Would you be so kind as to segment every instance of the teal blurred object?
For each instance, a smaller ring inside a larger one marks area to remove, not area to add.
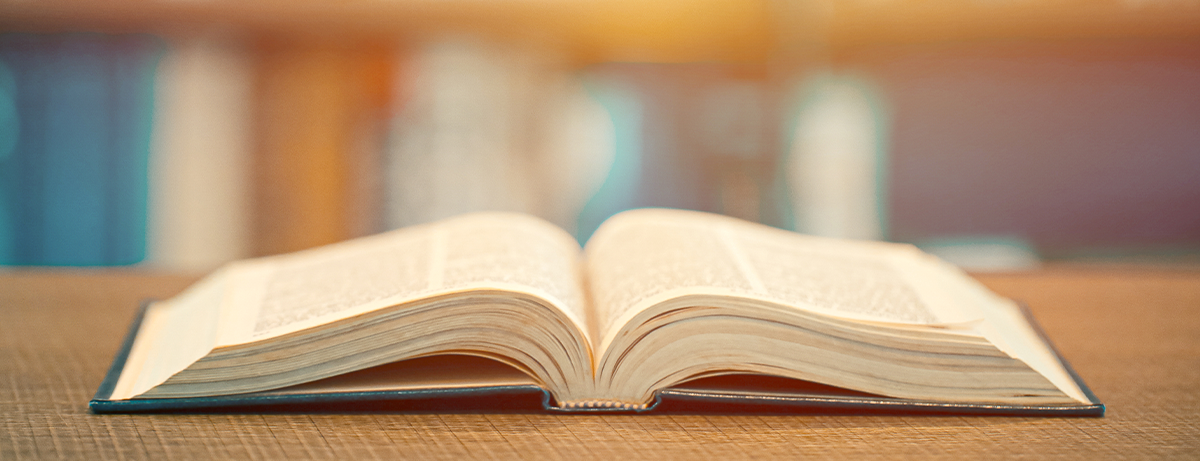
[[[588,91],[611,116],[615,139],[614,161],[604,183],[579,214],[576,238],[584,243],[604,220],[619,212],[633,208],[650,207],[680,208],[724,214],[752,221],[777,224],[776,201],[771,190],[778,154],[771,127],[775,124],[774,94],[770,92],[760,69],[733,64],[709,63],[658,64],[650,63],[609,63],[592,66],[582,74]]]
[[[867,75],[856,75],[850,72],[816,71],[802,79],[791,98],[784,135],[786,150],[780,171],[785,178],[786,195],[790,203],[787,215],[791,229],[802,233],[837,238],[883,240],[888,237],[888,151],[891,122],[887,102],[880,91]]]
[[[122,265],[138,262],[145,258],[147,181],[154,70],[163,47],[159,38],[143,35],[56,34],[52,35],[8,34],[0,36],[0,61],[8,71],[3,91],[12,101],[11,119],[5,119],[0,106],[0,130],[6,135],[0,147],[11,146],[5,155],[0,155],[0,240],[0,264],[70,266]]]
[[[604,220],[616,213],[637,206],[638,185],[642,175],[642,128],[644,107],[636,92],[619,81],[592,78],[585,80],[585,86],[592,97],[598,101],[611,116],[614,129],[614,157],[609,173],[598,191],[585,205],[579,214],[576,237],[581,244],[586,242]]]
[[[15,169],[12,162],[19,127],[17,121],[15,76],[9,66],[0,60],[0,262],[13,261],[15,223],[13,219],[15,205],[12,198],[12,186],[15,182]]]

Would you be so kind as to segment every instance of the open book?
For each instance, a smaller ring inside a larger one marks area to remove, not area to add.
[[[818,238],[706,213],[643,208],[618,214],[604,223],[583,249],[563,230],[531,216],[505,213],[472,214],[291,254],[237,262],[213,273],[174,298],[148,306],[91,407],[97,412],[179,409],[356,396],[366,398],[420,398],[454,390],[465,395],[531,388],[543,391],[547,408],[645,410],[665,399],[780,404],[887,405],[969,412],[1103,414],[1103,408],[1058,357],[1016,304],[991,292],[959,270],[908,245]]]

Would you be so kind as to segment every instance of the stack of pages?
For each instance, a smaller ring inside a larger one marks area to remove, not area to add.
[[[465,402],[483,412],[519,395],[538,394],[547,409],[563,411],[643,411],[674,408],[770,411],[825,410],[1074,415],[1103,415],[1104,407],[1069,369],[1018,305],[991,292],[958,269],[908,245],[811,237],[720,216],[680,210],[644,209],[620,213],[604,223],[583,249],[564,230],[527,215],[499,213],[472,214],[296,253],[239,262],[220,269],[175,298],[147,305],[91,406],[96,413],[227,408],[288,408],[311,403],[365,402]]]

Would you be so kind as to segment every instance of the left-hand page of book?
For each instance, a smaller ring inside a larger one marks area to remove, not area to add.
[[[361,238],[296,253],[243,261],[219,270],[175,298],[154,304],[147,312],[112,398],[121,399],[142,394],[211,354],[229,353],[277,367],[307,351],[324,356],[312,369],[338,365],[338,355],[317,337],[309,348],[304,335],[370,324],[381,315],[421,315],[434,307],[450,332],[435,335],[436,325],[402,321],[393,326],[415,328],[424,334],[411,333],[381,363],[405,359],[404,346],[421,343],[422,356],[437,351],[474,350],[466,345],[478,343],[466,317],[452,322],[456,314],[478,319],[489,318],[488,331],[505,331],[505,341],[520,345],[537,316],[520,308],[520,323],[506,323],[489,296],[506,297],[508,293],[537,299],[574,338],[563,341],[586,349],[588,325],[578,245],[568,233],[541,220],[522,215],[483,213]],[[303,346],[289,354],[247,355],[247,347],[269,346],[275,338]],[[570,361],[590,377],[588,354],[584,350]],[[411,302],[440,298],[438,306],[409,309]],[[392,344],[373,339],[374,349],[393,348]],[[211,360],[204,368],[216,366]]]

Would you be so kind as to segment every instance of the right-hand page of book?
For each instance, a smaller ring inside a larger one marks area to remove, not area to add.
[[[905,245],[812,237],[711,214],[667,209],[642,209],[619,214],[604,224],[587,245],[586,254],[597,318],[603,331],[617,326],[618,320],[628,317],[666,297],[698,292],[717,293],[762,298],[834,316],[891,323],[934,324],[966,321],[961,312],[925,298],[909,280],[897,258],[917,250]]]
[[[829,316],[892,325],[902,328],[950,328],[960,333],[983,336],[1014,357],[1021,358],[1073,396],[1085,399],[1052,353],[1023,320],[1012,302],[996,295],[958,269],[909,245],[883,242],[842,240],[804,235],[713,214],[671,209],[642,209],[623,212],[606,221],[587,244],[585,254],[598,332],[596,354],[603,354],[613,334],[643,310],[676,297],[698,294],[725,295],[759,299]]]

